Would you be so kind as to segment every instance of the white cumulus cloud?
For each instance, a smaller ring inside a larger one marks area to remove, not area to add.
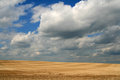
[[[63,61],[96,61],[98,62],[107,61],[108,58],[112,59],[116,55],[120,56],[120,49],[119,51],[120,46],[115,46],[120,44],[120,36],[119,38],[120,32],[120,4],[119,6],[120,1],[118,0],[87,0],[81,1],[75,4],[75,6],[71,7],[70,5],[66,5],[62,2],[61,2],[51,5],[45,7],[40,5],[33,8],[33,15],[31,19],[31,22],[35,23],[36,22],[40,22],[40,24],[37,30],[33,32],[27,33],[29,34],[19,33],[14,36],[14,37],[11,41],[10,47],[11,46],[10,50],[12,53],[15,49],[14,55],[16,53],[22,56],[22,55],[34,57],[34,59],[41,60],[49,60],[54,61],[52,60]],[[98,33],[102,33],[100,35],[89,37],[86,35],[96,34]],[[4,21],[8,20],[7,19],[6,17],[3,21]]]

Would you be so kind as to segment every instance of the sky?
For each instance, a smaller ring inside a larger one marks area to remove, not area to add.
[[[65,0],[0,0],[0,60],[31,60],[46,61],[67,62],[77,62],[108,63],[120,63],[120,4],[119,6],[120,0]]]

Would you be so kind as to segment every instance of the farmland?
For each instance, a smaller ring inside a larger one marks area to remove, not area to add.
[[[120,64],[112,64],[96,63],[80,63],[64,62],[52,62],[36,61],[22,61],[6,60],[0,60],[0,80],[120,80]]]

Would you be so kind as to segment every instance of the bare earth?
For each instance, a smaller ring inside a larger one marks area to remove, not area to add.
[[[0,80],[120,80],[120,64],[110,64],[94,63],[75,63],[59,62],[49,62],[33,61],[21,61],[5,60],[0,60]]]

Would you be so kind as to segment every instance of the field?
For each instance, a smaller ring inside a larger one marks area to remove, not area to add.
[[[62,62],[50,62],[34,61],[22,61],[6,60],[0,60],[0,80],[120,80],[120,64],[111,64],[95,63],[78,63]]]

